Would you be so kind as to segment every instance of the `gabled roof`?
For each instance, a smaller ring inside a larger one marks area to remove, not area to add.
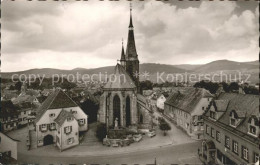
[[[54,121],[60,126],[62,126],[64,122],[65,122],[68,117],[73,117],[71,118],[75,119],[72,113],[69,112],[63,109],[62,109],[60,113],[56,119]]]
[[[248,126],[247,124],[249,120],[252,116],[258,116],[259,114],[259,95],[244,94],[234,93],[221,93],[218,98],[220,100],[229,100],[229,103],[227,107],[226,112],[215,122],[217,122],[230,128],[231,129],[233,129],[233,127],[229,126],[230,124],[230,114],[231,112],[235,112],[235,113],[240,120],[239,125],[235,128],[234,129],[237,131],[242,132],[247,135],[248,130]],[[207,118],[209,116],[209,112],[207,112],[206,114]]]
[[[104,89],[131,89],[136,88],[135,84],[129,75],[125,70],[120,64],[117,64],[114,71],[114,75],[107,83],[103,88]]]
[[[32,103],[34,100],[35,99],[37,98],[35,96],[27,95],[20,95],[15,99],[12,101],[14,102],[12,103],[17,104],[25,102],[29,102]]]
[[[217,111],[226,111],[227,107],[229,103],[229,100],[214,100],[214,104],[216,108]]]
[[[56,89],[52,94],[47,97],[47,98],[39,108],[37,112],[36,118],[35,122],[38,122],[39,120],[45,112],[49,109],[57,109],[61,108],[76,107],[78,106],[71,98],[60,89]]]
[[[189,113],[192,112],[195,107],[199,102],[202,98],[213,97],[213,95],[208,91],[202,88],[187,87],[183,87],[182,90],[175,92],[169,96],[165,102],[165,104],[167,104],[184,111]]]

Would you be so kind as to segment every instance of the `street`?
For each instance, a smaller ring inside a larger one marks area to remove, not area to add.
[[[111,164],[115,165],[120,164],[153,164],[156,160],[157,164],[201,164],[201,163],[197,156],[197,149],[201,142],[193,142],[193,143],[177,145],[173,146],[171,145],[163,147],[146,150],[139,151],[135,152],[111,155],[105,156],[81,156],[79,157],[75,156],[71,157],[55,156],[56,155],[50,156],[33,156],[23,155],[23,153],[19,153],[19,158],[18,163],[29,163],[52,164]]]

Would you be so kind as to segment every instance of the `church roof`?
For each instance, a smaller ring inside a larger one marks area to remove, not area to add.
[[[36,119],[35,122],[38,122],[45,112],[49,109],[55,109],[71,107],[77,107],[78,105],[66,94],[60,89],[56,89],[52,94],[47,97],[47,98],[39,108],[37,111]]]
[[[129,75],[125,70],[120,64],[117,64],[114,71],[114,76],[111,77],[111,78],[103,88],[106,89],[131,89],[136,88],[135,84]]]

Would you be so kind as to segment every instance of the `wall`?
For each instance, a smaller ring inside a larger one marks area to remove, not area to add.
[[[243,163],[247,164],[249,163],[253,163],[253,152],[258,153],[259,153],[259,150],[257,144],[255,144],[244,139],[240,136],[233,133],[227,130],[225,130],[215,124],[214,125],[214,121],[210,121],[210,119],[205,120],[204,118],[204,135],[205,139],[207,139],[212,140],[215,144],[216,148],[219,150],[224,154],[230,159],[236,163],[239,164],[243,164]],[[249,151],[249,162],[248,162],[241,158],[242,155],[241,150],[242,145],[245,147],[247,147]],[[238,155],[233,152],[232,151],[232,140],[235,140],[237,143],[238,141]],[[209,133],[209,136],[206,132],[206,125],[208,125],[211,129],[211,127],[214,128],[214,134],[215,134],[214,138],[211,137]],[[225,136],[231,137],[230,138],[230,149],[227,149],[225,146]],[[216,139],[216,131],[219,131],[220,133],[220,141],[219,143]]]
[[[17,148],[18,142],[12,139],[0,132],[0,152],[6,152],[11,151],[11,157],[17,160]]]

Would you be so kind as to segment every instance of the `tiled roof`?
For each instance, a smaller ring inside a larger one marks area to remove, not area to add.
[[[135,84],[131,78],[125,70],[120,64],[117,64],[115,68],[114,74],[115,76],[111,78],[111,80],[107,82],[107,84],[102,88],[107,89],[131,89],[136,88]]]
[[[210,95],[210,92],[202,88],[187,87],[183,87],[182,89],[172,93],[167,99],[165,102],[165,103],[189,113],[191,112],[201,99],[202,98],[213,97],[211,93]]]
[[[216,107],[217,111],[225,111],[228,105],[229,101],[230,100],[215,100],[214,103]]]
[[[248,128],[248,127],[247,123],[251,116],[258,116],[259,114],[259,95],[242,94],[236,93],[221,93],[218,98],[218,100],[229,100],[229,103],[226,109],[226,112],[216,121],[223,125],[226,125],[227,127],[234,128],[230,126],[230,113],[231,111],[235,111],[238,118],[240,118],[240,122],[238,126],[235,128],[236,130],[244,133],[247,134]],[[209,116],[209,112],[208,113],[207,111],[206,116]]]
[[[73,114],[72,114],[69,112],[65,110],[62,110],[58,116],[54,121],[60,126],[62,126],[62,125],[68,117],[70,117],[74,118]]]
[[[35,96],[27,95],[20,95],[15,99],[12,101],[14,102],[12,103],[17,104],[25,102],[29,102],[32,103],[35,98],[36,100],[36,97]]]
[[[39,108],[37,112],[36,119],[35,121],[38,122],[39,120],[45,112],[49,109],[57,109],[61,108],[76,107],[78,106],[71,98],[60,89],[56,89],[52,94],[47,97],[47,98]]]

